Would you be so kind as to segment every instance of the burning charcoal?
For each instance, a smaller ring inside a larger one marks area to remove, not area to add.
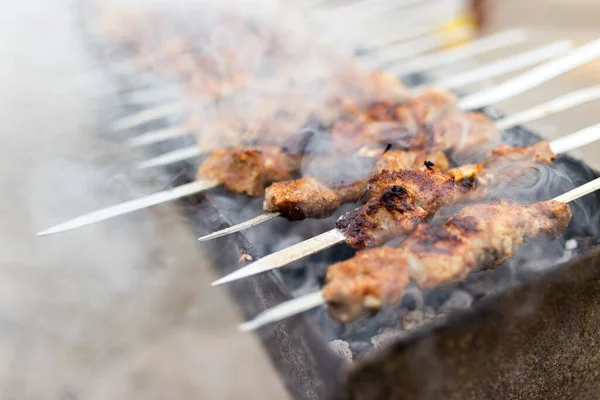
[[[364,354],[370,350],[372,346],[369,342],[363,341],[350,341],[349,344],[351,350],[354,356],[354,357],[358,357]]]
[[[338,354],[344,359],[349,362],[351,362],[353,358],[353,355],[348,342],[341,340],[337,340],[331,341],[329,344],[334,351]]]
[[[371,342],[375,348],[383,347],[405,336],[406,334],[405,332],[395,329],[387,328],[382,330],[379,334],[375,335],[371,340]]]
[[[347,323],[341,325],[342,331],[343,332],[342,337],[349,338],[364,338],[368,337],[374,333],[378,327],[372,325],[371,319],[362,319],[364,320],[355,321]]]
[[[455,288],[453,285],[444,285],[436,288],[430,291],[426,292],[424,300],[424,304],[435,309],[439,308],[449,299]]]
[[[396,306],[383,308],[382,310],[368,318],[344,324],[344,337],[350,337],[354,338],[361,337],[370,337],[381,328],[390,327],[397,327],[397,322],[405,315],[408,310],[401,307],[401,304],[397,304]]]
[[[492,270],[484,271],[469,275],[465,282],[460,285],[460,287],[468,292],[476,299],[494,294],[506,289],[512,282],[512,272],[507,268],[499,268]]]
[[[402,328],[407,331],[413,330],[421,327],[425,325],[429,322],[433,320],[436,315],[435,311],[431,307],[427,307],[422,311],[418,310],[409,312],[402,318],[401,323]]]
[[[336,323],[330,319],[325,308],[320,307],[308,312],[312,319],[316,321],[321,330],[322,334],[329,340],[333,340],[339,338],[344,337],[342,333],[342,326]]]
[[[565,242],[565,249],[568,250],[575,250],[578,246],[577,240],[575,239],[570,239]]]
[[[401,304],[398,304],[392,307],[386,307],[381,310],[370,319],[372,323],[375,327],[383,327],[388,326],[393,327],[397,325],[397,321],[405,315],[409,311],[405,308],[401,307]]]
[[[422,309],[424,306],[424,297],[422,292],[419,288],[415,286],[411,286],[406,290],[404,295],[401,300],[400,305],[403,308],[409,311],[413,311],[417,309]]]
[[[444,313],[450,313],[455,311],[460,310],[466,309],[470,307],[473,301],[473,296],[467,292],[462,290],[455,290],[451,295],[449,299],[439,308],[439,312]]]
[[[565,253],[569,253],[570,257],[565,259],[564,261],[568,261],[573,257],[582,255],[586,252],[597,246],[600,243],[599,240],[594,237],[587,236],[585,237],[580,237],[572,238],[566,241],[565,246]]]

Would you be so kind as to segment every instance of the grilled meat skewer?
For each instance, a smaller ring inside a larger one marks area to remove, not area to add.
[[[330,266],[327,273],[323,294],[330,316],[341,322],[347,322],[391,304],[397,302],[411,277],[421,288],[433,287],[444,283],[461,280],[477,268],[496,266],[510,258],[524,242],[542,238],[555,239],[559,237],[571,219],[570,207],[562,202],[552,200],[523,206],[504,201],[468,206],[441,226],[421,224],[399,248],[385,247],[361,251],[353,258]]]
[[[197,180],[211,180],[223,185],[228,190],[234,193],[244,193],[250,196],[258,196],[262,195],[266,186],[272,182],[291,178],[293,173],[299,169],[301,157],[288,154],[279,146],[263,146],[242,150],[216,150],[203,162],[198,171]]]
[[[305,176],[296,180],[286,180],[274,183],[265,190],[264,211],[263,215],[232,227],[198,238],[202,241],[218,237],[260,224],[278,216],[282,216],[291,220],[301,220],[307,218],[322,218],[330,216],[341,204],[359,200],[364,194],[368,178],[330,184],[314,176]],[[416,150],[394,150],[386,152],[378,161],[370,175],[374,175],[386,169],[391,171],[418,168],[426,161],[433,163],[437,168],[445,171],[448,167],[448,161],[443,151],[435,148],[451,149],[466,157],[471,157],[480,149],[498,141],[500,136],[496,124],[480,113],[459,113],[439,121],[430,129],[422,129],[427,134],[417,134],[412,137],[429,135],[428,144],[418,141],[411,141]]]
[[[446,208],[458,202],[483,197],[509,180],[518,178],[529,171],[537,164],[546,164],[555,159],[547,141],[542,141],[536,145],[525,148],[516,148],[502,147],[496,154],[492,153],[489,159],[479,165],[466,165],[450,171],[445,174],[434,168],[415,171],[385,171],[370,180],[369,186],[370,200],[361,207],[344,215],[338,220],[334,229],[295,245],[265,257],[215,281],[213,285],[221,284],[280,267],[321,250],[342,242],[359,249],[383,245],[386,241],[407,235],[420,224],[429,221],[441,208]],[[507,162],[512,163],[513,168],[509,177],[504,177]]]
[[[443,207],[447,207],[455,203],[484,198],[490,194],[496,194],[499,188],[518,179],[538,165],[550,164],[556,157],[547,141],[543,140],[532,146],[520,148],[503,146],[491,152],[490,156],[480,165],[467,165],[449,170],[446,175],[435,171],[400,171],[392,172],[384,171],[369,182],[369,191],[372,198],[363,206],[342,216],[336,223],[336,228],[346,236],[346,243],[352,247],[363,248],[379,246],[392,239],[406,234],[430,218]],[[445,180],[437,176],[445,176]]]
[[[567,225],[571,217],[570,208],[563,205],[600,189],[600,177],[548,201],[539,202],[529,206],[511,205],[505,201],[467,207],[441,227],[426,225],[420,228],[398,249],[370,249],[357,254],[363,259],[352,264],[344,262],[336,264],[329,276],[328,295],[332,317],[346,321],[361,315],[366,311],[375,311],[390,302],[393,297],[401,295],[410,277],[425,287],[452,280],[461,279],[474,269],[484,267],[493,267],[511,257],[522,243],[540,238],[557,238]],[[295,315],[327,303],[322,290],[283,303],[263,312],[250,321],[239,326],[241,331],[248,331]]]
[[[198,179],[208,179],[222,184],[229,190],[235,193],[243,193],[253,196],[260,196],[268,183],[292,178],[291,174],[299,169],[301,158],[287,155],[280,147],[270,146],[265,146],[243,150],[215,150],[201,166],[198,172]],[[454,110],[455,97],[447,92],[432,90],[414,99],[406,106],[396,105],[392,103],[378,102],[367,107],[364,114],[363,119],[374,120],[378,118],[387,118],[393,121],[396,117],[394,111],[402,109],[404,115],[412,115],[415,119],[424,122],[434,122],[437,116],[446,114]],[[345,197],[349,200],[360,197],[364,191],[365,183],[358,182],[345,189],[339,188],[337,192],[323,194],[332,201],[337,197],[343,202]],[[306,182],[301,182],[305,187],[308,182],[315,187],[316,182],[310,179]],[[390,161],[394,158],[389,155],[384,158]],[[435,158],[441,161],[442,155]],[[386,115],[383,110],[391,111]]]
[[[529,90],[597,57],[600,52],[600,40],[590,42],[571,51],[563,57],[543,64],[500,85],[482,92],[467,96],[459,101],[459,108],[464,110],[475,109],[504,100]],[[159,192],[85,214],[39,232],[38,235],[48,235],[74,229],[163,203],[204,191],[211,187],[211,182],[196,181],[168,190]],[[311,246],[301,245],[302,251],[298,256],[302,257],[315,252],[315,244],[325,248],[339,242],[343,239],[336,232],[323,235],[311,242]],[[578,138],[578,142],[570,143],[559,142],[559,149],[565,151],[578,147],[595,140],[597,132],[590,132],[587,138]],[[263,266],[263,270],[268,269]]]
[[[438,122],[435,126],[434,133],[442,138],[441,142],[447,142],[450,148],[455,150],[458,159],[470,159],[482,146],[482,141],[493,143],[494,131],[493,126],[489,126],[485,118],[480,116],[476,113],[465,113],[452,115]],[[494,124],[496,128],[505,129],[543,117],[549,113],[563,111],[573,106],[587,102],[597,98],[600,93],[599,87],[593,87],[569,94],[522,112],[514,116],[498,121]],[[269,209],[265,208],[266,213],[252,219],[199,238],[199,240],[209,240],[249,228],[279,216],[279,214],[268,212],[275,207],[270,207]],[[582,146],[596,139],[598,133],[583,131],[558,140],[554,144],[559,151],[565,151]],[[285,203],[287,207],[294,207],[296,203],[289,198],[295,195],[287,192]],[[296,195],[298,199],[298,204],[302,204],[303,198],[301,193]],[[436,139],[437,144],[441,139]],[[277,199],[271,201],[276,203]]]
[[[328,185],[322,181],[312,176],[306,176],[298,179],[276,182],[266,188],[263,209],[269,213],[277,213],[291,220],[301,220],[307,218],[324,218],[329,216],[344,203],[358,201],[365,193],[367,186],[368,178],[358,180],[348,184]],[[449,163],[443,151],[426,152],[422,151],[396,151],[385,152],[377,162],[373,170],[374,175],[384,170],[392,170],[416,168],[427,162],[432,162],[443,170],[448,169]]]
[[[432,163],[439,169],[443,171],[448,168],[448,161],[442,150],[451,149],[456,149],[465,153],[465,148],[469,149],[470,154],[474,153],[476,147],[484,148],[499,140],[499,132],[494,123],[482,113],[459,113],[443,119],[434,125],[433,130],[429,135],[428,141],[432,143],[414,145],[414,148],[424,148],[420,151],[389,151],[380,158],[373,171],[373,176],[384,170],[394,171],[404,169],[411,169],[421,167],[425,161]],[[350,185],[340,185],[332,187],[312,177],[305,177],[295,181],[280,181],[268,187],[265,192],[264,211],[271,213],[277,212],[289,219],[295,220],[307,218],[320,218],[329,216],[338,207],[343,203],[358,200],[365,192],[356,189],[366,187],[366,180],[355,182]]]

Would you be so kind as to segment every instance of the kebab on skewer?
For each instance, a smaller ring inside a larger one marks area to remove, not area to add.
[[[596,40],[573,50],[562,57],[546,63],[490,89],[462,98],[458,104],[458,108],[465,110],[477,109],[490,104],[504,100],[524,92],[546,82],[554,77],[561,75],[569,70],[592,60],[600,54],[600,40]],[[139,168],[145,168],[159,166],[195,157],[202,153],[198,146],[180,149],[140,163]]]
[[[500,134],[495,123],[481,113],[458,113],[436,122],[432,128],[409,127],[408,131],[413,130],[418,132],[406,134],[407,122],[400,131],[401,149],[407,145],[409,150],[391,150],[382,155],[376,163],[371,175],[376,175],[384,170],[394,171],[421,167],[426,161],[432,163],[439,169],[444,170],[450,165],[443,151],[450,149],[461,152],[485,149],[500,141]],[[248,222],[208,235],[198,240],[206,240],[222,236],[269,220],[279,215],[291,220],[299,220],[307,218],[322,218],[330,216],[341,204],[359,200],[364,194],[369,177],[347,182],[339,182],[335,185],[329,185],[316,177],[307,175],[295,180],[277,182],[268,187],[265,192],[264,208],[265,214]],[[367,145],[365,139],[374,142],[398,143],[399,138],[392,135],[371,135],[369,131],[364,135],[355,135],[356,131],[352,131],[351,136],[345,140],[356,145]],[[392,108],[393,112],[400,113],[406,121],[415,118],[404,112],[408,108]],[[382,111],[379,107],[376,111]]]
[[[38,233],[38,235],[47,235],[74,229],[131,212],[139,210],[204,191],[214,187],[217,183],[211,180],[198,180],[168,190],[155,193],[150,195],[96,211],[70,220]],[[561,111],[593,97],[598,93],[592,92],[572,93],[578,96],[559,98],[557,102],[551,102],[540,108],[535,107],[511,118],[506,119],[501,125],[507,127],[518,124],[522,121],[527,121],[547,115],[550,111]],[[556,148],[565,151],[585,145],[594,141],[598,136],[598,132],[583,131],[578,134],[571,135],[563,140],[559,139],[554,142]],[[311,240],[299,254],[293,256],[294,260],[321,248],[325,248],[339,242],[339,237],[325,234]]]
[[[353,258],[330,266],[326,276],[326,283],[323,290],[291,300],[265,311],[250,321],[239,326],[240,330],[249,331],[325,304],[331,317],[341,322],[348,322],[396,302],[402,295],[411,277],[422,289],[464,279],[469,273],[482,268],[494,268],[513,256],[523,243],[541,239],[556,239],[560,236],[571,220],[571,211],[568,203],[600,189],[600,177],[548,201],[543,201],[528,205],[516,205],[504,200],[497,200],[491,203],[467,206],[441,226],[421,224],[413,234],[397,248],[384,247],[361,251]]]
[[[496,87],[464,98],[459,103],[459,108],[464,109],[475,108],[498,101],[503,100],[539,85],[577,66],[585,63],[600,55],[600,40],[591,42],[572,51],[567,55],[559,59],[549,62]],[[181,186],[100,210],[81,216],[38,233],[38,235],[47,235],[73,229],[128,213],[201,192],[213,187],[215,182],[196,181]],[[329,237],[327,241],[333,244],[338,242],[340,238],[333,238]],[[310,252],[310,245],[306,250]]]
[[[198,179],[211,180],[223,185],[229,190],[235,193],[244,193],[254,197],[262,194],[267,183],[291,178],[291,174],[299,169],[300,157],[292,157],[279,147],[271,146],[264,146],[260,148],[240,150],[221,150],[213,151],[207,160],[203,162],[198,171]],[[398,117],[395,113],[385,114],[380,109],[403,110],[402,115],[411,115],[419,125],[428,124],[453,111],[455,103],[455,97],[447,92],[432,90],[422,94],[404,106],[379,102],[369,106],[363,111],[356,111],[357,118],[369,121],[361,126],[367,127],[370,121],[383,120],[385,118],[395,124]],[[385,155],[384,166],[389,166],[403,154]],[[363,139],[363,144],[369,143],[376,144],[377,136]],[[360,185],[353,185],[357,187],[352,191],[360,196]],[[368,129],[362,129],[363,134],[372,134]],[[403,126],[405,121],[399,121]]]
[[[128,212],[170,200],[207,190],[219,185],[223,185],[233,193],[243,193],[253,196],[261,195],[265,185],[275,180],[290,179],[292,173],[298,170],[300,157],[287,154],[284,149],[274,146],[263,146],[243,150],[231,149],[215,151],[203,162],[198,171],[198,180],[174,189],[146,197],[135,203],[126,203],[119,209],[114,209],[99,212],[111,218],[122,212]],[[423,121],[429,120],[435,115],[442,115],[435,107],[453,109],[456,97],[446,92],[432,90],[421,95],[409,103]],[[85,221],[88,217],[84,216],[69,222],[62,227],[75,227],[91,223]],[[44,234],[55,233],[55,228],[41,233]],[[433,105],[424,105],[423,103],[434,100]]]
[[[441,209],[446,208],[458,202],[468,201],[496,194],[501,187],[530,172],[534,166],[548,164],[554,160],[556,153],[572,149],[571,145],[584,143],[581,138],[599,137],[600,131],[600,123],[570,135],[568,140],[557,142],[564,148],[560,149],[544,140],[532,146],[521,148],[514,148],[503,146],[491,152],[490,156],[479,165],[467,165],[452,169],[445,173],[429,166],[420,170],[384,171],[370,180],[368,190],[372,199],[355,210],[340,216],[334,229],[265,257],[215,281],[213,286],[236,280],[281,267],[312,254],[342,242],[359,249],[381,246],[389,240],[407,235],[420,225],[427,222]]]
[[[212,40],[212,32],[196,32],[192,38],[201,43],[201,49],[186,50],[188,40],[180,37],[168,26],[163,28],[172,39],[167,40],[160,38],[163,42],[165,57],[177,73],[184,76],[189,91],[199,96],[196,102],[205,97],[209,104],[188,118],[184,132],[198,127],[203,133],[199,140],[210,138],[206,143],[198,143],[204,149],[241,144],[267,135],[290,136],[317,111],[321,120],[330,121],[337,106],[343,107],[348,99],[353,100],[375,98],[399,100],[407,97],[408,91],[392,74],[380,72],[366,73],[356,68],[352,60],[338,57],[314,43],[311,39],[302,34],[290,34],[290,27],[286,26],[285,33],[273,27],[265,28],[225,12],[217,12],[216,21],[223,19],[224,30],[231,36],[241,40]],[[116,127],[132,126],[118,121]],[[210,88],[214,80],[221,89]],[[201,40],[208,33],[209,40]],[[246,52],[251,53],[252,57],[245,57]],[[129,45],[136,49],[140,45]]]
[[[541,62],[554,58],[572,48],[572,42],[565,40],[560,40],[484,65],[460,73],[434,82],[428,85],[448,90],[455,90],[493,77],[533,66]],[[195,115],[191,115],[180,125],[162,129],[147,131],[128,140],[127,144],[132,147],[144,146],[178,137],[187,136],[202,131],[202,120]],[[165,160],[175,157],[176,161],[194,157],[202,153],[202,145],[198,143],[197,147],[190,147],[166,154],[160,157]],[[135,91],[131,96],[139,101],[156,98],[156,90],[149,90]],[[426,87],[423,86],[411,89],[418,93]],[[142,165],[152,166],[152,162],[146,161]],[[166,95],[165,90],[158,92]]]

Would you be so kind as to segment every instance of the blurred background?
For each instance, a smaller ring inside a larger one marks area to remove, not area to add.
[[[0,89],[2,96],[0,142],[2,170],[0,212],[0,399],[276,399],[288,397],[254,335],[237,333],[234,326],[242,319],[225,291],[208,288],[214,277],[184,220],[172,206],[165,205],[68,234],[42,238],[35,237],[37,231],[76,215],[162,188],[169,182],[145,172],[130,173],[136,154],[99,134],[116,114],[114,103],[118,88],[95,59],[82,32],[77,3],[64,0],[24,0],[6,3],[0,26]],[[482,30],[485,34],[514,26],[529,28],[541,43],[557,39],[573,39],[579,43],[599,36],[600,3],[590,0],[486,1]],[[498,107],[510,113],[580,87],[600,82],[600,62],[594,62]],[[570,111],[566,119],[561,113],[530,126],[544,137],[557,137],[597,122],[597,104],[592,103]],[[600,169],[599,145],[574,153]],[[136,9],[146,2],[97,2],[100,7]],[[509,48],[468,61],[476,64],[495,59],[516,49]],[[464,66],[457,65],[439,73],[449,73]]]

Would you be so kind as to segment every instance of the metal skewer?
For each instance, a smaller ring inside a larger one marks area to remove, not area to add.
[[[324,233],[266,256],[235,271],[213,282],[213,286],[219,285],[241,279],[271,270],[280,268],[290,263],[301,259],[338,244],[346,241],[345,235],[335,228]],[[556,155],[564,151],[572,150],[575,147],[573,143],[580,145],[584,145],[600,139],[600,124],[596,124],[574,133],[565,138],[557,143],[552,141],[549,146]]]
[[[192,133],[192,129],[181,125],[180,126],[170,127],[162,129],[152,131],[139,135],[127,140],[126,144],[130,147],[138,147],[152,144],[164,141],[178,137],[187,136]]]
[[[186,112],[180,103],[171,103],[164,105],[160,105],[153,108],[147,109],[133,115],[125,117],[113,122],[112,127],[115,130],[122,130],[163,118],[186,113]]]
[[[477,83],[502,75],[522,69],[531,67],[544,61],[549,60],[564,53],[572,48],[572,41],[566,40],[560,40],[498,60],[447,78],[436,80],[430,85],[450,90],[455,90],[472,84]],[[416,88],[413,90],[418,90],[421,88]]]
[[[531,70],[490,89],[471,95],[465,97],[458,102],[461,109],[477,109],[490,104],[495,104],[528,90],[538,86],[550,80],[567,72],[577,66],[579,66],[591,61],[600,56],[600,39],[596,39],[569,52],[564,56],[536,67]]]
[[[570,93],[550,101],[521,112],[513,116],[496,121],[496,125],[499,130],[506,130],[519,125],[525,124],[550,115],[567,110],[578,105],[582,104],[595,100],[600,100],[600,85]],[[552,145],[556,147],[555,152],[566,152],[590,143],[600,138],[595,135],[591,127],[552,142]],[[265,213],[261,215],[244,222],[212,233],[197,239],[200,241],[205,241],[224,236],[253,227],[270,220],[280,215],[280,213]],[[581,143],[579,140],[586,141]]]
[[[480,93],[469,96],[459,101],[460,109],[476,109],[524,92],[591,60],[600,56],[600,39],[592,42],[573,50],[566,55],[556,60],[548,62],[536,68],[532,71],[525,73],[498,86]],[[71,221],[61,224],[60,228],[54,227],[41,233],[46,234],[65,231],[111,218],[158,204],[207,190],[215,186],[214,182],[200,181],[196,191],[182,191],[179,195],[174,195],[176,188],[131,201],[76,218],[77,224]]]
[[[289,300],[262,312],[250,321],[241,324],[237,327],[241,331],[250,331],[255,330],[265,325],[282,320],[320,306],[326,304],[321,291],[318,291],[313,293]],[[568,203],[600,189],[600,177],[594,180],[576,188],[553,199],[553,200]]]
[[[176,199],[205,191],[211,188],[218,186],[218,183],[213,181],[199,180],[167,190],[152,194],[143,198],[133,200],[93,212],[71,220],[40,232],[36,235],[41,236],[48,235],[89,225],[98,221],[109,219],[114,217],[160,204]]]
[[[176,85],[172,84],[155,87],[157,86],[134,90],[128,92],[123,95],[123,103],[128,105],[149,104],[157,103],[176,100],[184,90],[180,84]]]
[[[437,67],[450,64],[467,58],[472,57],[513,45],[522,43],[528,39],[528,33],[523,29],[514,29],[488,36],[449,50],[445,50],[404,61],[401,66],[395,67],[388,67],[392,72],[403,75],[420,71],[425,71]],[[390,60],[396,62],[401,60]]]

